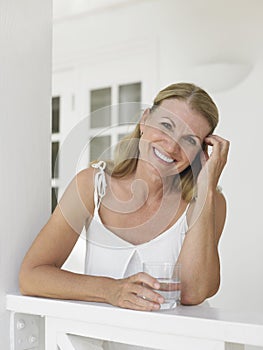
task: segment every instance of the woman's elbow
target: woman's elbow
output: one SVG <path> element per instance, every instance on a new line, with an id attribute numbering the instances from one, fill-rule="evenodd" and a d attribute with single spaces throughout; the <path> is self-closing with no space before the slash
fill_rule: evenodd
<path id="1" fill-rule="evenodd" d="M 182 294 L 181 299 L 181 304 L 184 305 L 192 306 L 200 304 L 204 301 L 205 301 L 206 297 L 197 295 L 186 295 Z"/>
<path id="2" fill-rule="evenodd" d="M 205 301 L 206 299 L 211 297 L 215 295 L 217 292 L 219 288 L 219 282 L 213 289 L 209 290 L 203 290 L 197 291 L 194 293 L 189 292 L 185 292 L 185 294 L 182 290 L 181 299 L 181 304 L 186 305 L 198 305 Z"/>
<path id="3" fill-rule="evenodd" d="M 30 270 L 26 269 L 22 267 L 21 268 L 19 274 L 19 289 L 21 294 L 24 295 L 31 296 L 35 293 L 32 293 L 32 289 L 30 281 Z"/>
<path id="4" fill-rule="evenodd" d="M 20 270 L 19 277 L 19 289 L 21 294 L 24 295 L 28 295 L 27 290 L 27 285 L 25 277 L 25 273 L 24 272 Z"/>

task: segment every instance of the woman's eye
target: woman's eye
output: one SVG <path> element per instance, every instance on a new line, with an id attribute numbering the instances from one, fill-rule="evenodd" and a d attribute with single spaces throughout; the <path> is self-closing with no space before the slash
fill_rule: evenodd
<path id="1" fill-rule="evenodd" d="M 171 124 L 166 122 L 162 122 L 161 125 L 165 127 L 164 128 L 168 129 L 166 130 L 171 130 L 172 129 L 172 125 Z"/>
<path id="2" fill-rule="evenodd" d="M 196 140 L 192 137 L 188 137 L 186 138 L 187 142 L 191 143 L 190 144 L 195 146 L 197 144 Z"/>

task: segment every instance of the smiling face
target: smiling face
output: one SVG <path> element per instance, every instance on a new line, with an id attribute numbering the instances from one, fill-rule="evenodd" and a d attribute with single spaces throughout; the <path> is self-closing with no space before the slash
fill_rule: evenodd
<path id="1" fill-rule="evenodd" d="M 144 113 L 140 127 L 143 134 L 141 138 L 139 147 L 140 151 L 140 158 L 148 162 L 158 171 L 161 176 L 167 176 L 182 172 L 191 164 L 201 150 L 205 137 L 210 133 L 211 128 L 207 120 L 198 112 L 194 110 L 184 101 L 177 99 L 166 99 L 156 108 L 151 112 L 148 110 Z"/>

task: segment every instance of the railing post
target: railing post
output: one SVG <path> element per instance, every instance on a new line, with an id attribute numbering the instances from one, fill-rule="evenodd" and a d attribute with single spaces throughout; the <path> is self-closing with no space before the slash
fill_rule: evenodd
<path id="1" fill-rule="evenodd" d="M 58 347 L 57 342 L 57 333 L 56 324 L 54 323 L 52 318 L 46 316 L 45 319 L 45 350 L 60 350 Z M 60 349 L 62 350 L 64 349 Z"/>

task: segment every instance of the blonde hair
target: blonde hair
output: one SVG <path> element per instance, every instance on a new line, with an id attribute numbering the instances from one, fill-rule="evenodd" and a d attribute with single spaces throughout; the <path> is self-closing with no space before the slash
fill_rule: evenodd
<path id="1" fill-rule="evenodd" d="M 177 83 L 168 86 L 160 91 L 155 98 L 153 105 L 150 110 L 151 112 L 159 106 L 160 106 L 163 100 L 168 99 L 176 99 L 184 101 L 194 110 L 200 113 L 208 122 L 211 127 L 210 133 L 213 132 L 218 123 L 218 109 L 210 96 L 201 88 L 191 83 Z M 140 125 L 138 122 L 133 132 L 122 139 L 116 146 L 114 160 L 112 161 L 107 161 L 107 172 L 111 174 L 111 176 L 118 178 L 128 176 L 134 173 L 136 169 L 139 155 Z M 181 173 L 174 176 L 173 188 L 182 191 L 182 198 L 188 202 L 192 200 L 195 195 L 195 186 L 197 177 L 201 169 L 200 157 L 196 157 L 192 164 Z"/>

